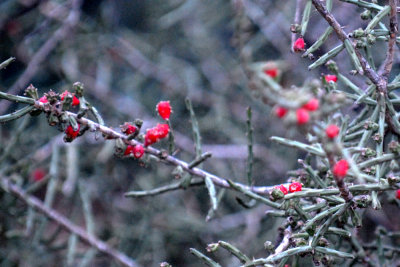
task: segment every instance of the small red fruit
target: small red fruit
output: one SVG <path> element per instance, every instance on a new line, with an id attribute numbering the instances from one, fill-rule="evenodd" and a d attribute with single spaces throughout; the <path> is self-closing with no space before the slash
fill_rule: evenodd
<path id="1" fill-rule="evenodd" d="M 327 83 L 331 82 L 331 81 L 336 83 L 337 81 L 337 76 L 335 75 L 325 75 L 325 80 Z"/>
<path id="2" fill-rule="evenodd" d="M 73 95 L 72 106 L 76 106 L 80 104 L 80 102 L 78 98 L 73 94 L 71 95 Z M 60 95 L 61 101 L 63 101 L 66 95 L 69 94 L 69 91 L 67 90 Z"/>
<path id="3" fill-rule="evenodd" d="M 399 188 L 396 192 L 396 198 L 400 200 L 400 190 Z"/>
<path id="4" fill-rule="evenodd" d="M 40 103 L 44 103 L 42 104 L 48 103 L 48 100 L 46 96 L 42 96 L 39 100 Z"/>
<path id="5" fill-rule="evenodd" d="M 68 137 L 72 139 L 75 139 L 78 135 L 80 130 L 80 126 L 78 123 L 78 127 L 77 130 L 74 131 L 73 127 L 70 125 L 66 128 L 65 132 L 67 136 Z"/>
<path id="6" fill-rule="evenodd" d="M 292 192 L 302 191 L 302 184 L 298 182 L 294 182 L 290 184 L 289 187 L 289 192 L 294 193 Z"/>
<path id="7" fill-rule="evenodd" d="M 169 133 L 169 129 L 170 129 L 168 124 L 157 124 L 156 129 L 157 129 L 159 138 L 163 138 L 167 137 L 168 133 Z"/>
<path id="8" fill-rule="evenodd" d="M 278 75 L 278 69 L 276 68 L 272 68 L 268 69 L 264 69 L 264 73 L 272 78 L 276 78 Z"/>
<path id="9" fill-rule="evenodd" d="M 288 190 L 287 189 L 284 185 L 281 185 L 276 188 L 283 192 L 284 195 L 288 194 Z"/>
<path id="10" fill-rule="evenodd" d="M 341 160 L 337 162 L 336 163 L 333 168 L 333 174 L 339 178 L 344 178 L 347 174 L 347 172 L 349 168 L 348 162 L 344 159 Z"/>
<path id="11" fill-rule="evenodd" d="M 169 101 L 161 101 L 157 104 L 156 108 L 160 117 L 166 120 L 170 118 L 170 115 L 172 111 Z"/>
<path id="12" fill-rule="evenodd" d="M 336 137 L 339 133 L 340 131 L 339 127 L 333 124 L 327 127 L 325 131 L 328 138 L 332 139 Z"/>
<path id="13" fill-rule="evenodd" d="M 35 182 L 41 181 L 46 175 L 46 171 L 40 168 L 35 169 L 32 173 L 32 177 Z"/>
<path id="14" fill-rule="evenodd" d="M 127 134 L 125 135 L 130 135 L 136 133 L 137 130 L 138 132 L 138 128 L 136 126 L 126 122 L 127 123 L 123 123 L 125 124 L 120 126 L 121 128 L 122 133 Z"/>
<path id="15" fill-rule="evenodd" d="M 279 106 L 278 107 L 277 106 L 275 110 L 275 114 L 278 118 L 282 118 L 287 114 L 288 110 L 285 108 Z"/>
<path id="16" fill-rule="evenodd" d="M 156 128 L 151 128 L 146 130 L 145 140 L 144 145 L 147 146 L 157 142 L 159 140 L 159 136 L 158 131 Z"/>
<path id="17" fill-rule="evenodd" d="M 310 118 L 309 112 L 304 108 L 299 108 L 296 112 L 297 120 L 297 124 L 302 125 L 308 123 Z"/>
<path id="18" fill-rule="evenodd" d="M 127 156 L 134 153 L 134 146 L 132 145 L 128 145 L 125 150 L 124 153 L 125 156 Z"/>
<path id="19" fill-rule="evenodd" d="M 303 105 L 303 108 L 309 111 L 314 111 L 318 110 L 319 106 L 319 100 L 316 98 L 312 98 L 312 99 L 307 102 L 307 103 Z"/>
<path id="20" fill-rule="evenodd" d="M 293 49 L 295 52 L 299 52 L 304 51 L 305 45 L 304 39 L 300 37 L 301 38 L 299 38 L 295 41 L 293 45 Z"/>
<path id="21" fill-rule="evenodd" d="M 142 145 L 136 145 L 135 147 L 134 145 L 133 152 L 134 157 L 138 159 L 142 157 L 145 151 Z"/>

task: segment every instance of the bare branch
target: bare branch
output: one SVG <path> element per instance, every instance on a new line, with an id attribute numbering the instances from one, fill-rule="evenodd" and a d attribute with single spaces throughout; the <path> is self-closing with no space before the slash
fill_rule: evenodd
<path id="1" fill-rule="evenodd" d="M 137 263 L 126 255 L 119 251 L 111 247 L 106 243 L 91 235 L 82 228 L 76 225 L 55 210 L 48 207 L 41 201 L 39 199 L 28 194 L 21 188 L 17 185 L 12 183 L 6 178 L 2 177 L 0 182 L 2 188 L 6 191 L 11 193 L 23 201 L 28 205 L 53 220 L 58 224 L 65 228 L 68 231 L 74 234 L 79 237 L 82 241 L 97 249 L 101 252 L 113 258 L 124 266 L 133 267 L 140 267 Z"/>

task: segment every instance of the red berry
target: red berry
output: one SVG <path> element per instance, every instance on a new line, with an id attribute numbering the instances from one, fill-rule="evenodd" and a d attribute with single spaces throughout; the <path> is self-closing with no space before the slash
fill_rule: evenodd
<path id="1" fill-rule="evenodd" d="M 125 124 L 120 126 L 121 128 L 122 133 L 127 134 L 125 135 L 130 135 L 136 133 L 137 130 L 138 132 L 138 128 L 136 126 L 126 122 L 127 123 L 123 123 Z"/>
<path id="2" fill-rule="evenodd" d="M 80 104 L 80 102 L 78 98 L 73 94 L 72 93 L 73 97 L 72 102 L 72 106 L 76 106 Z M 67 90 L 60 95 L 61 101 L 63 101 L 66 95 L 69 94 L 69 91 Z"/>
<path id="3" fill-rule="evenodd" d="M 32 173 L 32 177 L 35 182 L 41 181 L 46 175 L 46 171 L 40 168 L 35 169 Z"/>
<path id="4" fill-rule="evenodd" d="M 42 104 L 48 103 L 48 100 L 46 96 L 42 96 L 39 100 L 40 103 L 44 103 Z"/>
<path id="5" fill-rule="evenodd" d="M 337 76 L 335 75 L 325 75 L 325 80 L 327 83 L 331 82 L 331 81 L 336 83 L 337 81 Z"/>
<path id="6" fill-rule="evenodd" d="M 328 138 L 332 139 L 336 137 L 339 133 L 340 131 L 339 127 L 333 124 L 327 127 L 325 131 L 327 136 L 328 136 Z"/>
<path id="7" fill-rule="evenodd" d="M 147 129 L 145 137 L 145 143 L 144 141 L 145 146 L 147 146 L 157 142 L 161 139 L 167 137 L 169 133 L 169 125 L 167 124 L 157 124 L 157 126 L 150 129 Z"/>
<path id="8" fill-rule="evenodd" d="M 169 101 L 161 101 L 157 104 L 156 108 L 161 118 L 163 118 L 165 120 L 169 119 L 172 110 Z"/>
<path id="9" fill-rule="evenodd" d="M 278 69 L 276 68 L 273 68 L 269 69 L 264 69 L 264 73 L 272 78 L 276 78 L 278 75 Z"/>
<path id="10" fill-rule="evenodd" d="M 290 184 L 289 187 L 289 192 L 294 193 L 292 192 L 302 191 L 302 184 L 298 182 L 294 182 Z"/>
<path id="11" fill-rule="evenodd" d="M 302 125 L 308 123 L 308 122 L 310 118 L 309 112 L 304 108 L 299 108 L 296 112 L 297 120 L 297 124 Z"/>
<path id="12" fill-rule="evenodd" d="M 132 145 L 128 145 L 125 150 L 124 153 L 125 156 L 127 156 L 134 153 L 134 146 Z"/>
<path id="13" fill-rule="evenodd" d="M 286 114 L 289 111 L 285 108 L 281 107 L 277 106 L 279 107 L 276 107 L 275 111 L 275 115 L 279 118 L 283 118 Z"/>
<path id="14" fill-rule="evenodd" d="M 304 39 L 303 38 L 299 38 L 294 42 L 293 47 L 293 49 L 295 52 L 299 52 L 304 51 L 305 45 Z"/>
<path id="15" fill-rule="evenodd" d="M 400 190 L 399 188 L 396 192 L 396 198 L 400 200 Z"/>
<path id="16" fill-rule="evenodd" d="M 73 127 L 70 125 L 66 128 L 65 132 L 67 136 L 68 137 L 72 139 L 75 139 L 78 135 L 80 130 L 80 126 L 78 123 L 78 127 L 77 130 L 74 131 Z"/>
<path id="17" fill-rule="evenodd" d="M 315 98 L 310 99 L 307 103 L 303 105 L 303 108 L 309 111 L 314 111 L 318 110 L 319 106 L 319 100 Z"/>
<path id="18" fill-rule="evenodd" d="M 157 129 L 159 138 L 164 138 L 168 135 L 169 131 L 169 125 L 167 124 L 157 124 L 156 129 Z"/>
<path id="19" fill-rule="evenodd" d="M 134 145 L 133 152 L 134 157 L 138 159 L 142 157 L 145 151 L 142 145 L 136 145 L 135 147 Z"/>
<path id="20" fill-rule="evenodd" d="M 347 172 L 349 168 L 348 162 L 344 159 L 341 160 L 337 162 L 336 163 L 333 168 L 333 174 L 339 178 L 344 178 L 347 174 Z"/>
<path id="21" fill-rule="evenodd" d="M 281 185 L 276 188 L 283 192 L 284 195 L 288 194 L 288 190 L 287 189 L 284 185 Z"/>
<path id="22" fill-rule="evenodd" d="M 159 140 L 159 136 L 158 131 L 156 128 L 151 128 L 146 130 L 145 140 L 144 145 L 147 146 L 157 142 Z"/>

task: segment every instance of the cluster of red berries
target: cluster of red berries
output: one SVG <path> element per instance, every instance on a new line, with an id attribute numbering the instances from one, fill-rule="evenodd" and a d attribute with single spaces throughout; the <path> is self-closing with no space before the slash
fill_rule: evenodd
<path id="1" fill-rule="evenodd" d="M 169 133 L 170 129 L 169 124 L 158 124 L 154 127 L 146 130 L 146 133 L 144 137 L 144 146 L 148 146 L 157 142 L 162 139 L 167 137 Z M 160 117 L 165 120 L 169 120 L 172 110 L 171 106 L 169 101 L 161 101 L 157 104 L 156 109 Z M 125 150 L 124 155 L 127 156 L 132 155 L 136 158 L 141 158 L 145 151 L 144 147 L 141 145 L 128 145 Z M 139 130 L 136 126 L 129 123 L 125 123 L 121 128 L 123 133 L 127 135 L 137 134 Z"/>
<path id="2" fill-rule="evenodd" d="M 76 97 L 74 93 L 72 93 L 72 98 L 73 96 L 72 102 L 72 106 L 76 106 L 80 104 L 80 102 L 78 98 Z M 71 93 L 67 90 L 63 92 L 60 96 L 61 101 L 63 101 L 65 97 L 69 94 Z"/>
<path id="3" fill-rule="evenodd" d="M 156 124 L 158 125 L 154 127 L 146 130 L 144 145 L 147 146 L 155 143 L 164 138 L 168 136 L 170 129 L 168 124 Z M 165 120 L 169 120 L 171 113 L 172 113 L 172 109 L 169 101 L 161 101 L 157 104 L 156 109 L 160 117 Z"/>
<path id="4" fill-rule="evenodd" d="M 72 106 L 78 106 L 80 104 L 80 100 L 76 97 L 74 93 L 72 93 Z M 66 96 L 71 93 L 67 90 L 60 94 L 60 98 L 62 102 Z M 48 100 L 46 96 L 41 96 L 43 97 L 39 98 L 39 102 L 40 102 L 44 104 L 48 103 Z"/>
<path id="5" fill-rule="evenodd" d="M 296 110 L 296 112 L 297 124 L 301 125 L 305 124 L 309 122 L 310 118 L 309 112 L 313 112 L 319 109 L 319 101 L 317 98 L 313 98 L 310 100 L 300 108 Z M 286 115 L 288 111 L 286 108 L 278 106 L 275 110 L 275 113 L 277 117 L 282 118 Z"/>
<path id="6" fill-rule="evenodd" d="M 158 125 L 154 127 L 146 130 L 144 145 L 147 146 L 155 143 L 164 138 L 168 136 L 169 132 L 169 125 L 167 124 L 156 124 Z"/>
<path id="7" fill-rule="evenodd" d="M 128 145 L 126 149 L 125 150 L 124 155 L 127 156 L 132 155 L 136 158 L 138 159 L 142 157 L 145 151 L 142 145 Z"/>
<path id="8" fill-rule="evenodd" d="M 280 191 L 285 195 L 289 193 L 289 192 L 291 193 L 295 192 L 302 191 L 302 184 L 298 182 L 294 182 L 289 185 L 288 189 L 283 185 L 281 185 L 274 188 L 281 190 Z"/>

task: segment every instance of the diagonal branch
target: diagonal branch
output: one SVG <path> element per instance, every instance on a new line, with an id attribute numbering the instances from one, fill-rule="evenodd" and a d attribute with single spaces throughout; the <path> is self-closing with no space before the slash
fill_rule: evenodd
<path id="1" fill-rule="evenodd" d="M 91 235 L 82 228 L 76 225 L 69 220 L 67 218 L 56 211 L 44 205 L 44 203 L 37 198 L 32 196 L 28 194 L 21 188 L 17 185 L 12 183 L 6 178 L 2 177 L 0 181 L 0 185 L 5 191 L 9 192 L 23 201 L 29 206 L 35 209 L 54 221 L 63 227 L 68 231 L 78 236 L 81 240 L 105 254 L 111 257 L 117 261 L 124 266 L 131 267 L 140 267 L 137 263 L 126 255 L 119 251 L 111 247 L 106 243 Z"/>
<path id="2" fill-rule="evenodd" d="M 392 69 L 394 57 L 395 50 L 396 38 L 398 31 L 398 30 L 397 7 L 398 1 L 396 0 L 389 0 L 389 3 L 391 7 L 389 28 L 390 32 L 389 36 L 388 47 L 387 51 L 386 58 L 382 66 L 382 68 L 379 72 L 383 77 L 387 81 L 389 75 Z"/>
<path id="3" fill-rule="evenodd" d="M 346 33 L 342 28 L 342 27 L 332 14 L 327 10 L 325 6 L 323 6 L 320 0 L 311 0 L 316 9 L 334 30 L 338 37 L 343 43 L 347 40 L 351 41 Z M 365 75 L 376 85 L 379 90 L 384 90 L 386 87 L 386 82 L 382 80 L 382 79 L 371 67 L 366 60 L 356 48 L 352 43 L 352 45 L 356 53 L 356 55 L 360 62 Z"/>

